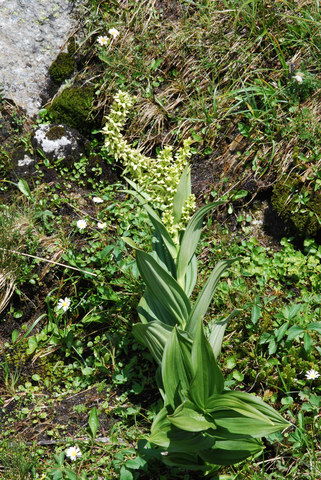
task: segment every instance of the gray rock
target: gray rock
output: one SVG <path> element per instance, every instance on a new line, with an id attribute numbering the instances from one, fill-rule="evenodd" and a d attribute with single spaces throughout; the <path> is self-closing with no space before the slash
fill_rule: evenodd
<path id="1" fill-rule="evenodd" d="M 16 180 L 21 178 L 28 179 L 35 174 L 35 168 L 37 161 L 33 158 L 32 158 L 24 152 L 23 148 L 16 150 L 13 155 L 13 163 L 15 166 L 13 170 L 13 179 Z"/>
<path id="2" fill-rule="evenodd" d="M 48 69 L 67 40 L 71 32 L 75 28 L 76 20 L 73 13 L 80 4 L 84 3 L 84 0 L 0 0 L 0 86 L 4 91 L 4 95 L 26 110 L 27 114 L 31 116 L 37 113 L 41 106 L 41 94 L 49 80 Z"/>
<path id="3" fill-rule="evenodd" d="M 75 161 L 79 160 L 84 154 L 86 149 L 86 140 L 74 129 L 72 129 L 65 125 L 50 125 L 48 124 L 39 126 L 35 132 L 32 142 L 35 149 L 40 148 L 47 158 L 54 160 L 63 159 L 66 165 L 71 164 Z"/>

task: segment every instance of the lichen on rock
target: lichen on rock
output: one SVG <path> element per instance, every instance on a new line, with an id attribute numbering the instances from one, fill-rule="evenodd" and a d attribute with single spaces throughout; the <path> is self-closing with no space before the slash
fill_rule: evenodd
<path id="1" fill-rule="evenodd" d="M 46 124 L 38 127 L 32 140 L 35 149 L 41 149 L 47 158 L 54 160 L 62 160 L 62 164 L 67 166 L 72 164 L 86 154 L 87 146 L 85 138 L 80 135 L 76 130 L 70 128 L 65 125 L 52 125 Z"/>

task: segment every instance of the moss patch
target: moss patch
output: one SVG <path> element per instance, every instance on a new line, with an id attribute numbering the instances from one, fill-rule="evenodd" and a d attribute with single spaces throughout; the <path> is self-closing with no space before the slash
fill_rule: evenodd
<path id="1" fill-rule="evenodd" d="M 321 225 L 319 219 L 321 220 L 321 193 L 318 191 L 314 192 L 312 188 L 302 182 L 300 178 L 286 175 L 279 180 L 274 186 L 271 200 L 273 207 L 288 226 L 292 232 L 302 237 L 315 236 L 321 231 Z"/>
<path id="2" fill-rule="evenodd" d="M 94 100 L 94 89 L 91 87 L 72 87 L 64 89 L 48 108 L 48 113 L 55 124 L 65 124 L 72 128 L 76 129 L 83 134 L 87 134 L 91 132 L 92 128 L 94 128 L 94 122 L 91 113 Z"/>
<path id="3" fill-rule="evenodd" d="M 52 80 L 56 83 L 60 83 L 67 79 L 71 76 L 75 69 L 75 61 L 69 53 L 61 52 L 49 68 L 49 72 Z"/>

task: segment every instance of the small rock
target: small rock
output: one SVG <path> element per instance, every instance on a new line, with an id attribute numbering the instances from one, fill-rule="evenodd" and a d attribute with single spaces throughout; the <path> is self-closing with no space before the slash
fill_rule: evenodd
<path id="1" fill-rule="evenodd" d="M 13 155 L 14 159 L 14 163 L 16 166 L 14 170 L 15 176 L 15 177 L 19 178 L 23 178 L 27 179 L 33 175 L 35 171 L 36 160 L 23 152 L 21 149 L 17 149 L 17 150 Z"/>
<path id="2" fill-rule="evenodd" d="M 48 159 L 54 160 L 63 159 L 63 164 L 67 166 L 72 164 L 80 159 L 85 153 L 88 141 L 76 130 L 62 124 L 58 125 L 50 125 L 42 125 L 36 129 L 32 142 L 35 149 L 40 148 Z"/>

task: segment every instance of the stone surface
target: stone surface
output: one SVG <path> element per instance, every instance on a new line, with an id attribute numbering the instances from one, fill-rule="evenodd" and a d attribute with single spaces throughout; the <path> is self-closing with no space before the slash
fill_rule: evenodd
<path id="1" fill-rule="evenodd" d="M 49 80 L 48 69 L 60 50 L 65 44 L 70 34 L 75 28 L 77 22 L 75 14 L 77 9 L 85 1 L 81 0 L 0 0 L 0 86 L 4 91 L 4 96 L 11 99 L 18 105 L 25 109 L 29 116 L 36 114 L 41 106 L 41 94 Z"/>
<path id="2" fill-rule="evenodd" d="M 17 159 L 17 163 L 16 167 L 14 171 L 17 178 L 27 178 L 27 179 L 34 174 L 35 170 L 36 160 L 28 155 L 24 153 L 22 157 Z"/>
<path id="3" fill-rule="evenodd" d="M 39 126 L 35 132 L 32 142 L 35 148 L 39 148 L 43 151 L 47 158 L 54 160 L 63 159 L 65 164 L 72 163 L 80 159 L 84 155 L 86 148 L 86 140 L 74 129 L 72 129 L 65 125 L 50 125 L 48 124 Z"/>

